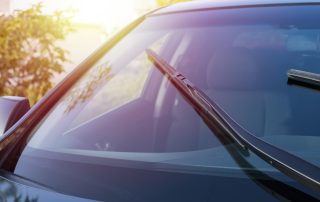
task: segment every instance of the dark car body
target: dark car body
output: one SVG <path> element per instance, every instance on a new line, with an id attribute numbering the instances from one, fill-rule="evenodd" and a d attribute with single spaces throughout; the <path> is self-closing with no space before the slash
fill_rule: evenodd
<path id="1" fill-rule="evenodd" d="M 275 169 L 270 162 L 266 163 L 256 152 L 241 153 L 230 143 L 221 142 L 216 136 L 223 135 L 223 131 L 213 132 L 164 76 L 153 66 L 145 55 L 139 53 L 151 47 L 173 66 L 182 72 L 224 108 L 230 116 L 244 128 L 265 141 L 318 166 L 319 130 L 317 123 L 319 109 L 313 106 L 319 99 L 320 92 L 288 85 L 286 71 L 294 66 L 316 72 L 319 64 L 318 23 L 314 18 L 320 16 L 320 2 L 316 1 L 257 1 L 211 2 L 201 1 L 174 5 L 154 11 L 136 20 L 90 56 L 30 110 L 1 137 L 0 148 L 1 159 L 0 164 L 2 170 L 0 186 L 2 200 L 69 201 L 95 200 L 110 201 L 276 201 L 280 200 L 299 201 L 316 201 L 320 199 L 319 189 L 306 185 Z M 224 68 L 210 72 L 216 65 Z M 256 73 L 257 66 L 264 70 Z M 162 45 L 167 48 L 161 53 Z M 212 79 L 208 76 L 219 75 Z"/>

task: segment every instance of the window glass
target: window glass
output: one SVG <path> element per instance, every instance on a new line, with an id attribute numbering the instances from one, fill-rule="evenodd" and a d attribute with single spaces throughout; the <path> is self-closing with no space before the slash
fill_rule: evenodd
<path id="1" fill-rule="evenodd" d="M 112 67 L 99 66 L 88 74 L 95 74 L 88 80 L 84 79 L 81 84 L 79 83 L 79 88 L 72 89 L 69 95 L 67 95 L 67 101 L 72 107 L 74 102 L 79 102 L 83 98 L 89 98 L 93 100 L 85 105 L 77 116 L 72 122 L 71 127 L 74 127 L 86 121 L 120 107 L 140 97 L 143 91 L 145 83 L 150 72 L 151 66 L 145 53 L 141 53 L 115 75 L 109 75 L 108 73 Z M 100 86 L 99 88 L 99 82 L 108 82 L 108 85 Z M 156 42 L 155 46 L 162 42 L 160 38 L 160 42 Z M 97 91 L 95 95 L 91 96 L 94 92 L 92 91 Z M 80 90 L 80 93 L 76 92 Z M 81 101 L 85 103 L 85 100 Z M 84 93 L 88 95 L 83 95 Z"/>
<path id="2" fill-rule="evenodd" d="M 190 44 L 191 36 L 183 31 L 150 32 L 143 33 L 138 32 L 122 42 L 103 58 L 64 96 L 40 128 L 36 131 L 34 139 L 33 137 L 28 145 L 35 148 L 44 147 L 48 149 L 59 148 L 96 150 L 126 152 L 166 152 L 189 151 L 208 148 L 212 144 L 208 141 L 206 144 L 198 142 L 198 126 L 201 122 L 199 117 L 177 92 L 150 62 L 144 50 L 149 48 L 167 58 L 171 58 L 172 63 L 179 63 Z M 118 49 L 122 48 L 123 43 L 133 43 L 128 39 L 136 41 L 131 45 L 136 45 L 139 41 L 144 40 L 143 44 L 129 52 L 122 52 L 120 59 Z M 159 90 L 164 93 L 149 95 L 158 90 L 160 82 L 162 84 Z M 211 133 L 208 129 L 206 134 L 213 138 Z M 146 86 L 148 82 L 152 82 L 154 86 Z M 46 130 L 49 128 L 56 128 L 51 131 Z M 188 126 L 187 122 L 195 122 Z M 203 124 L 204 132 L 207 128 Z"/>
<path id="3" fill-rule="evenodd" d="M 69 174 L 75 167 L 73 163 L 84 172 L 72 173 L 72 179 L 82 182 L 89 182 L 103 190 L 104 180 L 99 176 L 111 177 L 103 170 L 108 166 L 144 169 L 150 171 L 161 170 L 185 173 L 192 172 L 206 174 L 214 168 L 228 168 L 234 173 L 240 173 L 243 165 L 239 165 L 237 159 L 232 158 L 229 152 L 199 116 L 167 79 L 151 63 L 146 55 L 145 50 L 149 47 L 200 88 L 241 126 L 261 139 L 281 148 L 317 165 L 320 163 L 319 115 L 320 109 L 315 103 L 320 102 L 320 92 L 288 84 L 287 71 L 292 68 L 319 73 L 320 57 L 320 24 L 315 20 L 320 18 L 319 6 L 281 6 L 277 7 L 231 9 L 200 11 L 150 17 L 112 49 L 75 84 L 48 114 L 43 121 L 30 135 L 30 140 L 19 160 L 15 170 L 16 174 L 58 187 L 69 178 L 56 180 L 52 177 L 62 173 Z M 254 166 L 249 168 L 272 173 L 277 171 L 253 154 L 245 158 Z M 45 160 L 51 171 L 46 171 L 41 164 L 35 161 L 39 159 Z M 65 167 L 60 167 L 56 161 L 66 163 Z M 88 174 L 91 168 L 97 173 Z M 68 187 L 71 193 L 77 192 Z M 298 7 L 302 12 L 295 12 Z M 219 174 L 224 173 L 222 169 Z"/>

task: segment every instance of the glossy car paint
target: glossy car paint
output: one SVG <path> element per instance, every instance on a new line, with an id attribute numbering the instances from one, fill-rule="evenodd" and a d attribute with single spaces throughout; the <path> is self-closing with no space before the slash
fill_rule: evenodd
<path id="1" fill-rule="evenodd" d="M 0 202 L 13 201 L 30 201 L 34 202 L 39 201 L 54 202 L 58 201 L 75 202 L 84 202 L 91 201 L 93 200 L 84 199 L 70 196 L 55 192 L 51 190 L 46 189 L 38 185 L 20 178 L 12 175 L 6 172 L 0 171 L 1 176 L 0 179 Z M 28 186 L 22 184 L 28 184 Z"/>

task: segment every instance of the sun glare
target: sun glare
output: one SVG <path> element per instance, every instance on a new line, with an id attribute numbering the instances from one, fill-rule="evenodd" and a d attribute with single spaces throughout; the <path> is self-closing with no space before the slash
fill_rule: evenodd
<path id="1" fill-rule="evenodd" d="M 137 17 L 138 13 L 134 4 L 134 1 L 122 0 L 91 0 L 89 1 L 85 0 L 80 1 L 74 1 L 72 8 L 76 10 L 76 14 L 75 15 L 74 20 L 78 22 L 88 23 L 99 24 L 104 26 L 106 30 L 111 30 L 123 26 Z"/>
<path id="2" fill-rule="evenodd" d="M 156 2 L 155 0 L 22 0 L 11 0 L 12 9 L 27 9 L 33 4 L 41 2 L 44 7 L 44 12 L 49 14 L 56 10 L 66 10 L 70 9 L 75 11 L 74 21 L 79 23 L 96 24 L 103 26 L 106 31 L 110 32 L 123 26 L 132 21 L 144 12 L 150 9 L 155 8 Z"/>

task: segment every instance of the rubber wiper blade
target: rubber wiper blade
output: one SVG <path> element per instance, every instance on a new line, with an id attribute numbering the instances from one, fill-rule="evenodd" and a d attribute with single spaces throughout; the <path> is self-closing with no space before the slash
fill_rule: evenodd
<path id="1" fill-rule="evenodd" d="M 199 89 L 185 77 L 180 73 L 178 72 L 165 61 L 154 53 L 151 49 L 147 49 L 146 52 L 149 58 L 161 72 L 167 76 L 179 90 L 181 92 L 186 96 L 188 101 L 190 101 L 194 108 L 196 108 L 197 112 L 201 112 L 202 117 L 209 121 L 209 124 L 218 125 L 230 139 L 237 143 L 240 148 L 245 151 L 247 149 L 242 140 L 237 136 L 239 136 L 236 132 L 220 114 L 215 111 L 207 96 Z"/>
<path id="2" fill-rule="evenodd" d="M 297 82 L 299 84 L 305 85 L 303 86 L 309 85 L 317 87 L 320 87 L 320 74 L 310 72 L 294 69 L 289 69 L 287 72 L 288 79 L 291 81 Z"/>
<path id="3" fill-rule="evenodd" d="M 260 139 L 243 128 L 237 123 L 216 103 L 211 100 L 202 90 L 197 87 L 183 75 L 176 70 L 163 59 L 150 49 L 147 49 L 146 52 L 150 61 L 164 74 L 192 106 L 205 122 L 212 131 L 217 127 L 225 134 L 228 139 L 232 139 L 238 145 L 241 150 L 250 150 L 265 161 L 288 176 L 320 192 L 320 168 L 315 165 L 264 141 Z"/>

